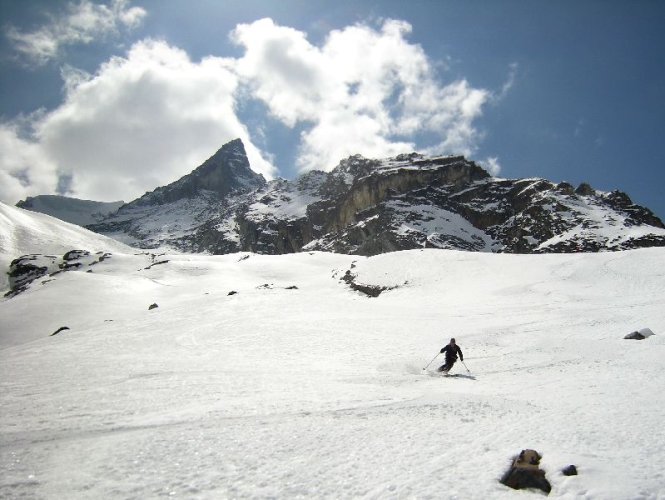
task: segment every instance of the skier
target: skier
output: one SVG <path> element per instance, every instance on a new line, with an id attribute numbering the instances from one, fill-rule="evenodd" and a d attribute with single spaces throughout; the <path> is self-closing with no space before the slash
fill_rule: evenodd
<path id="1" fill-rule="evenodd" d="M 442 372 L 447 374 L 453 366 L 457 360 L 458 353 L 460 358 L 463 362 L 463 354 L 459 346 L 456 345 L 455 338 L 451 338 L 450 343 L 441 349 L 440 353 L 445 353 L 445 364 L 439 367 L 436 371 Z"/>

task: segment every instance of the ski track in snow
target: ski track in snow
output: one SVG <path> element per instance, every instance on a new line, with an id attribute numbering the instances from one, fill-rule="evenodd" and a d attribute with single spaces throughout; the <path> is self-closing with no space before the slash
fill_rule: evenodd
<path id="1" fill-rule="evenodd" d="M 37 280 L 26 293 L 0 303 L 2 322 L 0 358 L 0 498 L 515 498 L 538 498 L 540 493 L 512 491 L 498 482 L 513 456 L 526 447 L 538 450 L 555 498 L 622 499 L 665 499 L 662 366 L 665 324 L 665 251 L 653 249 L 618 253 L 526 256 L 477 254 L 432 250 L 402 252 L 366 258 L 318 253 L 283 256 L 232 255 L 222 256 L 167 255 L 168 263 L 148 269 L 149 256 L 115 254 L 91 273 L 68 272 L 43 285 Z M 430 376 L 422 369 L 452 336 L 456 336 L 474 378 Z M 396 288 L 371 299 L 353 291 L 337 279 L 352 265 L 357 282 Z M 644 341 L 622 340 L 624 334 L 648 326 L 657 334 Z M 577 464 L 580 475 L 566 478 L 559 471 L 568 464 Z M 47 336 L 63 324 L 72 328 L 53 337 Z M 468 375 L 459 361 L 452 373 Z M 443 362 L 439 355 L 428 368 L 433 370 Z"/>

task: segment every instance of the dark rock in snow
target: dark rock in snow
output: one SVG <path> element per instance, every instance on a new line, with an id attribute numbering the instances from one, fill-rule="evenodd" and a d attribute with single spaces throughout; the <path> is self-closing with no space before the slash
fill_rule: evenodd
<path id="1" fill-rule="evenodd" d="M 230 291 L 227 295 L 227 296 L 231 296 L 236 294 L 239 292 L 235 291 Z"/>
<path id="2" fill-rule="evenodd" d="M 159 307 L 158 304 L 154 303 L 149 306 L 148 310 L 152 310 Z"/>
<path id="3" fill-rule="evenodd" d="M 643 340 L 648 337 L 649 337 L 655 334 L 648 328 L 644 328 L 640 330 L 632 332 L 624 337 L 624 339 Z"/>
<path id="4" fill-rule="evenodd" d="M 578 472 L 576 466 L 571 464 L 566 467 L 562 470 L 563 475 L 568 476 L 573 476 L 578 475 Z"/>
<path id="5" fill-rule="evenodd" d="M 551 486 L 549 482 L 545 477 L 545 472 L 538 467 L 542 456 L 534 450 L 528 449 L 522 450 L 518 456 L 514 458 L 509 469 L 503 476 L 499 482 L 513 489 L 522 489 L 529 488 L 538 489 L 548 494 L 551 490 Z"/>
<path id="6" fill-rule="evenodd" d="M 50 335 L 50 336 L 54 336 L 61 332 L 66 330 L 70 330 L 70 328 L 66 326 L 62 326 L 64 327 L 61 327 Z"/>
<path id="7" fill-rule="evenodd" d="M 52 270 L 57 269 L 57 262 L 58 258 L 54 256 L 47 256 L 35 254 L 31 254 L 22 256 L 12 261 L 8 272 L 10 291 L 5 294 L 5 297 L 9 298 L 13 297 L 26 290 L 33 281 L 47 274 Z"/>
<path id="8" fill-rule="evenodd" d="M 90 254 L 90 252 L 85 250 L 72 250 L 68 252 L 63 256 L 63 260 L 67 262 L 70 261 L 77 260 L 83 257 L 91 255 Z"/>
<path id="9" fill-rule="evenodd" d="M 347 270 L 345 274 L 341 279 L 343 281 L 348 284 L 350 288 L 367 296 L 371 298 L 375 298 L 385 291 L 394 289 L 394 287 L 390 287 L 380 286 L 358 283 L 354 280 L 358 277 L 349 270 Z"/>

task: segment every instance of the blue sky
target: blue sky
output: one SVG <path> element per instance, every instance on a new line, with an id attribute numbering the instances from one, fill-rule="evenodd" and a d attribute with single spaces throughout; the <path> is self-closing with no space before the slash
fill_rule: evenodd
<path id="1" fill-rule="evenodd" d="M 665 150 L 665 29 L 665 2 L 653 1 L 290 1 L 124 0 L 59 2 L 0 0 L 0 199 L 11 204 L 29 195 L 57 193 L 98 200 L 130 200 L 189 172 L 229 139 L 243 138 L 254 168 L 267 176 L 293 177 L 310 168 L 330 169 L 349 153 L 377 157 L 413 150 L 434 154 L 465 154 L 503 178 L 543 177 L 553 181 L 588 182 L 598 190 L 625 190 L 634 200 L 665 218 L 664 182 Z"/>

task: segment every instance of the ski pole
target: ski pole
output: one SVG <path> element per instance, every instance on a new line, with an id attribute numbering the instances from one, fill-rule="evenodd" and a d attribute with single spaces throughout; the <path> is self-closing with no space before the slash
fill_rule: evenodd
<path id="1" fill-rule="evenodd" d="M 423 369 L 424 370 L 426 370 L 436 358 L 441 353 L 437 353 L 437 355 L 433 358 L 432 359 Z"/>
<path id="2" fill-rule="evenodd" d="M 470 373 L 470 371 L 466 365 L 463 360 L 461 360 L 463 365 L 464 365 L 468 373 Z"/>

